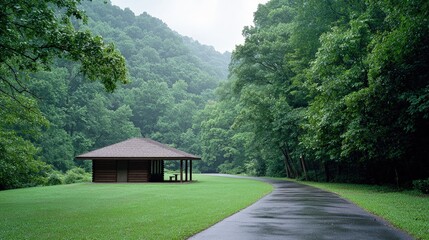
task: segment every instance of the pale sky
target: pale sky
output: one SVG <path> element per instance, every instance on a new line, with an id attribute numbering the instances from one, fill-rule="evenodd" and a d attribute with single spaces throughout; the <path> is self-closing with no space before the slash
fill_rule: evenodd
<path id="1" fill-rule="evenodd" d="M 244 39 L 241 34 L 244 26 L 248 26 L 253 25 L 253 14 L 257 9 L 259 3 L 264 4 L 269 0 L 111 0 L 112 4 L 120 7 L 123 9 L 127 7 L 131 9 L 136 15 L 146 12 L 152 16 L 160 19 L 172 29 L 182 35 L 190 37 L 198 41 L 203 44 L 213 46 L 216 50 L 221 52 L 228 51 L 232 52 L 236 45 L 244 43 Z"/>

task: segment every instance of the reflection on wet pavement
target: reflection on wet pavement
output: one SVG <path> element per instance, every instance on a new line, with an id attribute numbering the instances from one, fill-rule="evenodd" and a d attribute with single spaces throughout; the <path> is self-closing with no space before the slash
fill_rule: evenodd
<path id="1" fill-rule="evenodd" d="M 376 239 L 384 240 L 405 239 L 412 239 L 410 236 L 390 226 L 385 222 L 373 215 L 368 213 L 349 202 L 332 193 L 326 192 L 319 189 L 293 182 L 261 178 L 256 179 L 270 183 L 275 187 L 274 191 L 251 206 L 237 213 L 189 239 L 193 240 L 206 239 L 275 239 L 301 239 L 308 240 L 315 239 L 319 240 L 330 239 L 342 240 L 353 239 L 365 240 Z"/>

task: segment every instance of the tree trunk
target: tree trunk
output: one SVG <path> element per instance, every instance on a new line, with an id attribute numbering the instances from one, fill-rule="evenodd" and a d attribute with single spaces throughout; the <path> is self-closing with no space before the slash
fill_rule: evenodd
<path id="1" fill-rule="evenodd" d="M 329 166 L 328 162 L 325 162 L 324 164 L 325 172 L 326 182 L 330 182 L 330 175 Z"/>
<path id="2" fill-rule="evenodd" d="M 394 172 L 395 170 L 395 180 L 397 188 L 399 189 L 399 176 L 397 168 L 395 166 Z"/>
<path id="3" fill-rule="evenodd" d="M 302 169 L 303 171 L 305 180 L 309 181 L 308 180 L 306 167 L 305 162 L 305 161 L 302 155 L 300 157 Z"/>
<path id="4" fill-rule="evenodd" d="M 287 174 L 289 178 L 295 178 L 297 175 L 296 169 L 294 168 L 292 162 L 291 164 L 291 159 L 287 149 L 286 147 L 282 149 L 281 149 L 284 156 L 285 168 Z"/>
<path id="5" fill-rule="evenodd" d="M 299 176 L 298 175 L 298 173 L 294 166 L 292 162 L 292 160 L 289 153 L 288 149 L 285 146 L 285 151 L 288 157 L 288 162 L 290 167 L 292 171 L 292 173 L 294 176 L 295 177 Z"/>
<path id="6" fill-rule="evenodd" d="M 289 168 L 288 165 L 286 156 L 284 156 L 284 161 L 286 176 L 287 178 L 291 178 L 291 173 Z"/>

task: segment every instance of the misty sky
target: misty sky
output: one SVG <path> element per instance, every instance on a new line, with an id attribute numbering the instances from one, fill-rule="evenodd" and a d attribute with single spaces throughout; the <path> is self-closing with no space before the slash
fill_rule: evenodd
<path id="1" fill-rule="evenodd" d="M 214 46 L 219 52 L 232 51 L 236 45 L 244 42 L 241 32 L 244 26 L 253 25 L 253 14 L 257 9 L 258 3 L 265 3 L 269 0 L 111 0 L 112 4 L 124 8 L 128 7 L 137 15 L 146 12 L 152 16 L 159 18 L 164 22 L 172 29 L 183 35 L 191 37 L 203 44 Z"/>

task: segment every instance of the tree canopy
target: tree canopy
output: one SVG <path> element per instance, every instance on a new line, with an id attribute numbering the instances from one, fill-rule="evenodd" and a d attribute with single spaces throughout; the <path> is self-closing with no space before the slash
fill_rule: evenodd
<path id="1" fill-rule="evenodd" d="M 413 180 L 429 177 L 429 84 L 428 80 L 429 38 L 429 2 L 422 0 L 403 1 L 271 0 L 258 8 L 254 15 L 254 25 L 243 28 L 245 42 L 230 53 L 220 54 L 210 47 L 172 31 L 165 23 L 145 13 L 137 16 L 130 10 L 112 6 L 110 2 L 70 0 L 44 1 L 2 1 L 0 17 L 0 183 L 0 189 L 55 183 L 55 172 L 68 172 L 77 166 L 90 171 L 90 163 L 74 161 L 74 155 L 133 137 L 149 137 L 203 157 L 196 169 L 205 172 L 243 173 L 262 176 L 284 176 L 322 181 L 356 182 L 407 185 Z M 168 162 L 165 167 L 175 169 L 175 163 Z"/>
<path id="2" fill-rule="evenodd" d="M 0 53 L 0 59 L 2 74 L 2 82 L 13 91 L 22 92 L 27 90 L 23 79 L 25 72 L 33 72 L 49 69 L 54 58 L 59 57 L 77 61 L 81 64 L 81 70 L 89 80 L 100 80 L 108 91 L 114 91 L 117 82 L 127 83 L 127 73 L 123 56 L 114 48 L 113 44 L 106 44 L 100 36 L 96 36 L 87 31 L 78 29 L 82 22 L 86 22 L 86 17 L 82 11 L 78 9 L 79 0 L 64 0 L 56 1 L 46 0 L 44 1 L 2 1 L 1 5 L 2 11 L 0 15 L 0 42 L 1 46 Z M 2 94 L 13 94 L 2 88 Z"/>
<path id="3" fill-rule="evenodd" d="M 33 143 L 40 135 L 40 128 L 47 125 L 47 120 L 39 109 L 36 99 L 41 99 L 44 95 L 37 95 L 29 89 L 35 82 L 32 78 L 32 74 L 42 71 L 49 71 L 55 59 L 62 58 L 78 62 L 80 71 L 90 80 L 102 82 L 106 90 L 111 92 L 115 89 L 118 82 L 127 83 L 127 70 L 125 66 L 125 59 L 113 45 L 104 43 L 100 36 L 96 36 L 87 31 L 82 31 L 77 28 L 86 21 L 86 17 L 78 7 L 80 1 L 70 0 L 48 1 L 1 1 L 0 6 L 2 10 L 0 14 L 0 99 L 2 120 L 0 126 L 2 163 L 0 181 L 0 189 L 19 186 L 25 184 L 39 183 L 42 178 L 41 173 L 50 167 L 37 159 L 38 150 Z"/>
<path id="4" fill-rule="evenodd" d="M 428 177 L 428 129 L 428 38 L 428 1 L 310 1 L 271 0 L 266 5 L 260 5 L 254 19 L 254 26 L 244 28 L 245 43 L 234 50 L 230 67 L 231 76 L 227 85 L 221 86 L 222 97 L 205 109 L 217 109 L 204 119 L 202 125 L 223 126 L 216 131 L 226 133 L 215 141 L 210 134 L 215 128 L 202 129 L 201 137 L 209 142 L 203 149 L 203 160 L 216 165 L 222 171 L 222 160 L 219 164 L 215 163 L 226 156 L 209 149 L 222 149 L 227 139 L 243 138 L 251 145 L 227 155 L 231 166 L 226 170 L 232 172 L 244 171 L 262 175 L 298 177 L 316 180 L 406 184 L 413 179 Z M 229 113 L 233 114 L 225 125 L 223 120 Z"/>
<path id="5" fill-rule="evenodd" d="M 54 171 L 65 172 L 77 166 L 90 170 L 90 163 L 75 162 L 73 157 L 86 151 L 133 137 L 148 136 L 183 148 L 194 146 L 197 140 L 191 130 L 193 114 L 213 97 L 212 90 L 220 80 L 225 79 L 230 55 L 217 53 L 212 47 L 204 46 L 171 30 L 161 21 L 146 14 L 136 16 L 128 9 L 122 10 L 102 1 L 88 1 L 70 0 L 48 1 L 2 1 L 0 45 L 0 69 L 1 73 L 0 90 L 1 117 L 0 130 L 1 167 L 0 189 L 45 184 Z M 129 83 L 124 86 L 117 83 Z"/>

